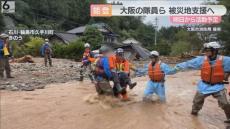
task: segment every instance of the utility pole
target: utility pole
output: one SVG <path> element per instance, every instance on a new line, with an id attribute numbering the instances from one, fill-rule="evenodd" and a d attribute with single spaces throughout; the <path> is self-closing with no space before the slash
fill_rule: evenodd
<path id="1" fill-rule="evenodd" d="M 157 34 L 158 24 L 158 20 L 159 20 L 156 16 L 154 25 L 155 31 L 155 47 L 157 44 Z"/>

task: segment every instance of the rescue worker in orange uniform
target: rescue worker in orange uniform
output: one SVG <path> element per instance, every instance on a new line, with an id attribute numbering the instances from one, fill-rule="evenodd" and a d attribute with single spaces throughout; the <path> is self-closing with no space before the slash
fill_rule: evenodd
<path id="1" fill-rule="evenodd" d="M 84 80 L 84 76 L 86 73 L 89 77 L 92 83 L 93 82 L 96 80 L 94 78 L 92 69 L 91 64 L 95 61 L 94 54 L 90 49 L 90 45 L 91 44 L 87 43 L 84 45 L 85 49 L 82 60 L 82 64 L 80 74 L 80 81 L 83 81 Z"/>
<path id="2" fill-rule="evenodd" d="M 115 63 L 114 65 L 115 60 L 113 59 L 116 59 L 112 56 L 110 48 L 106 47 L 107 46 L 102 46 L 99 51 L 100 51 L 101 56 L 100 57 L 96 64 L 96 71 L 95 73 L 97 82 L 98 81 L 100 81 L 104 79 L 109 80 L 107 81 L 112 80 L 114 83 L 114 87 L 116 87 L 116 88 L 119 94 L 120 93 L 124 91 L 124 87 L 123 89 L 120 84 L 119 77 L 115 70 Z"/>
<path id="3" fill-rule="evenodd" d="M 193 103 L 192 110 L 191 114 L 197 116 L 199 111 L 202 109 L 205 100 L 208 96 L 212 96 L 218 100 L 218 102 L 219 106 L 223 109 L 227 118 L 226 123 L 230 123 L 230 104 L 228 100 L 227 99 L 226 92 L 224 84 L 224 80 L 228 79 L 226 78 L 225 77 L 225 73 L 230 73 L 230 57 L 224 56 L 222 56 L 218 54 L 219 50 L 221 47 L 219 43 L 217 42 L 212 42 L 204 44 L 204 46 L 205 56 L 199 56 L 196 58 L 176 65 L 175 67 L 177 70 L 192 69 L 200 69 L 201 71 L 201 79 L 198 84 L 198 90 L 193 100 Z"/>
<path id="4" fill-rule="evenodd" d="M 116 51 L 115 60 L 115 68 L 117 73 L 119 77 L 120 84 L 125 90 L 121 95 L 122 99 L 127 100 L 128 98 L 126 90 L 126 86 L 129 85 L 129 88 L 132 89 L 138 84 L 136 83 L 137 82 L 133 83 L 132 84 L 130 77 L 129 78 L 130 70 L 130 64 L 128 60 L 126 58 L 125 60 L 124 54 L 124 50 L 122 48 L 118 48 Z M 117 96 L 118 96 L 117 90 L 115 86 L 114 88 L 114 95 Z"/>
<path id="5" fill-rule="evenodd" d="M 159 53 L 157 51 L 153 51 L 150 53 L 150 57 L 151 61 L 148 66 L 148 75 L 150 80 L 147 83 L 147 85 L 144 91 L 144 94 L 143 101 L 151 101 L 152 99 L 152 95 L 155 93 L 159 98 L 162 103 L 166 102 L 165 89 L 165 83 L 164 85 L 165 79 L 165 75 L 173 74 L 177 71 L 175 69 L 171 69 L 168 65 L 162 62 L 161 61 L 159 58 Z"/>

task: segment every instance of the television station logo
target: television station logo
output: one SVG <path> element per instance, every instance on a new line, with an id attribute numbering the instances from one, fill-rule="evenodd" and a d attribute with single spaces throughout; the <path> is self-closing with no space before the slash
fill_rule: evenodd
<path id="1" fill-rule="evenodd" d="M 1 13 L 15 13 L 15 0 L 2 0 L 1 3 L 1 7 L 0 10 L 1 8 Z"/>

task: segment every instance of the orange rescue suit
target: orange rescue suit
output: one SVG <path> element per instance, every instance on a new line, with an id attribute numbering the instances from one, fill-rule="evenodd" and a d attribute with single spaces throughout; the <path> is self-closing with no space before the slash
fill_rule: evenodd
<path id="1" fill-rule="evenodd" d="M 220 56 L 216 61 L 214 65 L 212 67 L 211 64 L 210 65 L 209 60 L 206 56 L 204 62 L 201 69 L 201 78 L 203 81 L 211 84 L 222 83 L 224 79 L 224 75 L 223 62 L 223 56 Z"/>
<path id="2" fill-rule="evenodd" d="M 148 69 L 148 73 L 149 77 L 152 81 L 159 82 L 163 81 L 165 76 L 164 72 L 162 71 L 160 66 L 161 62 L 159 60 L 159 62 L 154 65 L 156 66 L 152 66 L 152 63 L 150 63 Z"/>

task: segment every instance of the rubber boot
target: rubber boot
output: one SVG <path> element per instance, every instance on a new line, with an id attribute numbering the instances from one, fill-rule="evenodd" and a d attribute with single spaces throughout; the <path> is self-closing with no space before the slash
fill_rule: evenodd
<path id="1" fill-rule="evenodd" d="M 115 86 L 119 94 L 120 93 L 121 93 L 125 91 L 125 87 L 121 87 L 120 84 L 116 84 Z"/>
<path id="2" fill-rule="evenodd" d="M 91 74 L 88 75 L 92 83 L 95 83 L 95 79 L 93 75 Z"/>
<path id="3" fill-rule="evenodd" d="M 227 120 L 223 122 L 228 123 L 230 124 L 230 119 L 227 119 Z"/>
<path id="4" fill-rule="evenodd" d="M 14 77 L 10 75 L 11 76 L 7 76 L 7 78 L 14 78 Z"/>
<path id="5" fill-rule="evenodd" d="M 81 68 L 80 73 L 80 77 L 79 81 L 83 81 L 84 79 L 84 77 L 82 67 Z"/>
<path id="6" fill-rule="evenodd" d="M 4 79 L 4 75 L 2 74 L 0 74 L 0 80 L 3 79 Z"/>
<path id="7" fill-rule="evenodd" d="M 129 101 L 130 100 L 126 92 L 125 94 L 120 95 L 122 96 L 122 99 L 120 100 L 125 101 Z"/>
<path id="8" fill-rule="evenodd" d="M 53 67 L 52 62 L 49 62 L 50 67 Z"/>
<path id="9" fill-rule="evenodd" d="M 130 89 L 132 89 L 138 84 L 136 82 L 132 83 L 131 82 L 130 80 L 128 84 Z"/>
<path id="10" fill-rule="evenodd" d="M 196 111 L 192 111 L 191 114 L 192 115 L 194 116 L 198 116 L 198 112 Z"/>
<path id="11" fill-rule="evenodd" d="M 14 78 L 13 75 L 12 77 L 10 71 L 7 71 L 6 76 L 8 78 Z"/>
<path id="12" fill-rule="evenodd" d="M 83 81 L 84 79 L 84 78 L 81 74 L 79 81 Z"/>

